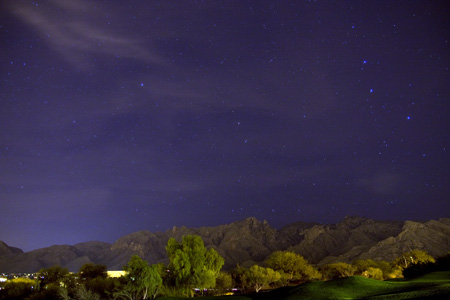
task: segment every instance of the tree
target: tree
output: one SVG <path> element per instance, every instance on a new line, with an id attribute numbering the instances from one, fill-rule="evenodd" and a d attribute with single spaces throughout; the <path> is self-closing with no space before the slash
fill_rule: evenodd
<path id="1" fill-rule="evenodd" d="M 157 295 L 159 290 L 163 283 L 162 278 L 160 274 L 159 267 L 159 265 L 151 265 L 148 270 L 147 274 L 148 286 L 147 286 L 149 295 L 152 295 L 152 298 L 156 298 Z"/>
<path id="2" fill-rule="evenodd" d="M 94 279 L 98 277 L 105 278 L 107 277 L 107 269 L 106 265 L 99 264 L 87 263 L 82 266 L 79 271 L 79 278 L 82 280 L 89 280 Z"/>
<path id="3" fill-rule="evenodd" d="M 298 282 L 304 282 L 313 279 L 320 279 L 320 274 L 314 267 L 309 264 L 307 260 L 300 255 L 293 252 L 285 251 L 275 251 L 266 259 L 265 264 L 269 267 L 281 273 L 288 283 L 293 281 Z"/>
<path id="4" fill-rule="evenodd" d="M 85 285 L 80 285 L 76 288 L 75 295 L 76 299 L 91 300 L 100 300 L 102 299 L 99 294 L 92 291 L 86 288 Z"/>
<path id="5" fill-rule="evenodd" d="M 249 280 L 249 270 L 245 268 L 238 265 L 237 266 L 237 267 L 232 270 L 231 273 L 232 279 L 234 283 L 234 286 L 240 289 L 242 293 L 246 293 L 251 284 Z"/>
<path id="6" fill-rule="evenodd" d="M 356 274 L 370 278 L 378 279 L 380 280 L 390 278 L 392 275 L 392 267 L 390 263 L 386 261 L 376 261 L 369 259 L 364 260 L 358 259 L 351 263 L 356 267 Z M 382 276 L 380 279 L 379 271 L 373 269 L 380 269 Z"/>
<path id="7" fill-rule="evenodd" d="M 41 286 L 43 287 L 47 285 L 48 284 L 55 283 L 53 284 L 59 285 L 59 283 L 63 281 L 67 274 L 69 274 L 68 269 L 57 265 L 51 267 L 42 269 L 38 272 L 41 280 Z"/>
<path id="8" fill-rule="evenodd" d="M 383 274 L 383 279 L 394 278 L 395 278 L 395 274 L 391 263 L 383 260 L 379 260 L 381 261 L 376 261 L 377 265 L 377 268 L 381 269 Z"/>
<path id="9" fill-rule="evenodd" d="M 378 280 L 383 280 L 383 272 L 380 268 L 372 267 L 368 267 L 362 274 L 362 276 L 369 278 L 375 279 Z"/>
<path id="10" fill-rule="evenodd" d="M 280 273 L 270 268 L 267 268 L 256 265 L 253 265 L 249 270 L 248 274 L 250 283 L 254 286 L 255 290 L 257 293 L 265 286 L 267 286 L 272 283 L 279 281 L 281 277 Z"/>
<path id="11" fill-rule="evenodd" d="M 98 276 L 98 277 L 86 281 L 81 284 L 82 285 L 88 290 L 99 295 L 100 295 L 101 300 L 102 299 L 108 298 L 111 293 L 117 288 L 120 283 L 120 279 L 116 278 L 113 278 L 109 277 L 105 278 Z M 80 285 L 76 286 L 79 287 Z"/>
<path id="12" fill-rule="evenodd" d="M 32 292 L 36 290 L 37 284 L 36 280 L 31 279 L 27 278 L 14 278 L 16 279 L 9 280 L 4 284 L 3 289 L 0 289 L 0 299 L 24 299 L 28 296 L 32 294 Z"/>
<path id="13" fill-rule="evenodd" d="M 412 278 L 424 275 L 431 272 L 446 271 L 450 271 L 450 252 L 447 255 L 437 258 L 435 262 L 430 261 L 426 262 L 423 261 L 415 264 L 411 264 L 406 268 L 402 270 L 402 273 L 405 278 Z"/>
<path id="14" fill-rule="evenodd" d="M 98 264 L 88 263 L 83 265 L 80 269 L 78 273 L 79 282 L 81 285 L 77 284 L 75 288 L 69 289 L 69 294 L 71 293 L 77 295 L 84 295 L 77 298 L 84 299 L 92 298 L 97 296 L 102 299 L 106 298 L 108 292 L 114 289 L 114 280 L 107 277 L 107 269 L 106 265 Z"/>
<path id="15" fill-rule="evenodd" d="M 214 287 L 216 283 L 216 279 L 224 263 L 224 259 L 218 254 L 216 250 L 212 249 L 207 250 L 204 245 L 203 241 L 200 236 L 188 235 L 182 237 L 181 243 L 178 243 L 174 238 L 170 238 L 166 247 L 166 250 L 170 261 L 169 268 L 170 271 L 174 277 L 175 283 L 176 286 L 181 288 L 185 294 L 192 294 L 192 288 L 198 288 L 205 289 Z"/>
<path id="16" fill-rule="evenodd" d="M 148 295 L 150 294 L 155 298 L 158 290 L 162 283 L 161 276 L 157 270 L 156 266 L 149 266 L 147 262 L 143 260 L 137 255 L 133 255 L 127 265 L 123 268 L 127 273 L 126 277 L 127 281 L 126 285 L 121 292 L 115 293 L 115 298 L 130 299 L 147 299 Z"/>
<path id="17" fill-rule="evenodd" d="M 36 293 L 32 294 L 28 297 L 24 299 L 31 300 L 61 300 L 61 291 L 65 289 L 63 288 L 62 288 L 53 283 L 54 284 L 48 284 L 45 288 L 41 289 Z M 19 298 L 22 299 L 24 298 Z"/>
<path id="18" fill-rule="evenodd" d="M 434 263 L 435 259 L 430 255 L 426 252 L 421 250 L 416 249 L 409 252 L 407 252 L 403 253 L 400 257 L 393 261 L 393 265 L 398 268 L 402 270 L 407 268 L 414 264 L 425 263 Z"/>
<path id="19" fill-rule="evenodd" d="M 346 277 L 353 276 L 357 269 L 356 267 L 350 264 L 339 262 L 337 263 L 333 263 L 325 265 L 321 268 L 322 273 L 325 278 L 330 279 L 336 279 Z"/>
<path id="20" fill-rule="evenodd" d="M 352 262 L 352 264 L 356 267 L 356 271 L 358 274 L 362 274 L 365 271 L 370 267 L 377 267 L 377 263 L 371 259 L 361 260 L 363 259 L 359 259 Z"/>
<path id="21" fill-rule="evenodd" d="M 229 273 L 221 271 L 216 279 L 216 289 L 218 290 L 219 294 L 223 294 L 225 293 L 232 288 L 233 288 L 233 282 L 232 277 Z"/>

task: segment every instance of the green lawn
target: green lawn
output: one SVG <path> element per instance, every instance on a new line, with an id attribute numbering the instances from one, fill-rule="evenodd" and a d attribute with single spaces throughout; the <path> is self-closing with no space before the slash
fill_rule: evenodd
<path id="1" fill-rule="evenodd" d="M 439 272 L 429 274 L 413 280 L 393 281 L 379 281 L 362 277 L 351 277 L 325 282 L 313 282 L 286 289 L 281 289 L 272 291 L 260 299 L 275 299 L 292 300 L 321 299 L 325 300 L 338 299 L 434 299 L 450 299 L 450 272 Z"/>
<path id="2" fill-rule="evenodd" d="M 306 300 L 310 299 L 315 300 L 362 299 L 380 300 L 421 299 L 450 299 L 450 272 L 434 272 L 413 280 L 379 281 L 357 276 L 324 282 L 320 281 L 307 283 L 293 287 L 286 287 L 266 292 L 242 296 L 203 297 L 198 299 L 213 300 L 264 300 L 268 299 L 291 300 Z M 168 300 L 175 300 L 184 298 L 161 298 Z"/>

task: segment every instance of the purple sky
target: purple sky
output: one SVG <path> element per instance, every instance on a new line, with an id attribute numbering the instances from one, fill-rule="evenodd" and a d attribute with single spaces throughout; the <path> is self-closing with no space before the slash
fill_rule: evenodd
<path id="1" fill-rule="evenodd" d="M 335 224 L 348 214 L 378 219 L 423 220 L 450 217 L 450 121 L 450 5 L 448 1 L 108 1 L 67 0 L 29 1 L 5 0 L 0 3 L 1 70 L 0 77 L 0 239 L 10 245 L 29 250 L 56 244 L 72 244 L 92 240 L 111 242 L 121 236 L 138 230 L 163 231 L 174 226 L 214 226 L 253 216 L 277 227 L 301 220 Z"/>

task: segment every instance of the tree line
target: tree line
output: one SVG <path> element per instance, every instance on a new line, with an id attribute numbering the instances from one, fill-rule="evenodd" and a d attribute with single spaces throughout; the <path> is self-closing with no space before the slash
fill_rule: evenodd
<path id="1" fill-rule="evenodd" d="M 149 299 L 161 296 L 183 296 L 222 295 L 233 292 L 248 293 L 290 285 L 295 285 L 314 280 L 329 280 L 356 275 L 381 280 L 392 278 L 418 276 L 427 271 L 450 270 L 450 254 L 436 260 L 424 251 L 416 250 L 404 253 L 392 262 L 370 260 L 354 260 L 351 264 L 341 262 L 327 264 L 318 268 L 312 265 L 301 255 L 287 251 L 275 251 L 260 265 L 256 264 L 248 268 L 239 266 L 228 272 L 223 271 L 224 260 L 215 249 L 206 249 L 200 236 L 186 235 L 178 243 L 173 237 L 167 242 L 166 250 L 169 260 L 168 266 L 162 263 L 150 265 L 139 256 L 133 255 L 124 267 L 125 275 L 118 278 L 107 277 L 107 269 L 106 265 L 86 264 L 81 267 L 78 273 L 69 273 L 67 269 L 59 266 L 42 269 L 38 272 L 38 279 L 21 278 L 7 281 L 0 291 L 0 299 L 21 299 L 36 300 L 45 299 L 80 300 L 84 299 L 95 300 L 105 299 L 126 300 Z"/>

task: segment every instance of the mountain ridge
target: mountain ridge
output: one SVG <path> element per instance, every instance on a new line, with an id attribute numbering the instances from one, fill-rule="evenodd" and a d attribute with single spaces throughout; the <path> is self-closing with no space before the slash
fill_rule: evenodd
<path id="1" fill-rule="evenodd" d="M 279 250 L 289 250 L 302 255 L 311 263 L 319 266 L 325 264 L 335 262 L 350 262 L 356 259 L 393 260 L 404 252 L 416 249 L 424 250 L 434 257 L 444 255 L 450 251 L 450 219 L 444 218 L 422 222 L 416 221 L 380 221 L 359 217 L 345 217 L 341 222 L 334 224 L 326 224 L 298 222 L 287 225 L 278 230 L 272 227 L 265 221 L 260 221 L 252 216 L 243 220 L 217 226 L 192 228 L 175 226 L 162 232 L 153 232 L 146 230 L 138 231 L 121 237 L 112 243 L 92 241 L 70 245 L 56 245 L 26 252 L 0 241 L 0 272 L 6 273 L 19 272 L 35 272 L 42 268 L 49 267 L 56 264 L 66 267 L 71 271 L 77 271 L 85 263 L 105 264 L 110 270 L 122 269 L 133 253 L 139 255 L 150 263 L 168 263 L 165 247 L 169 238 L 180 240 L 182 236 L 190 234 L 201 236 L 207 248 L 214 248 L 225 258 L 224 269 L 231 269 L 238 264 L 245 267 L 262 262 L 273 252 Z"/>

